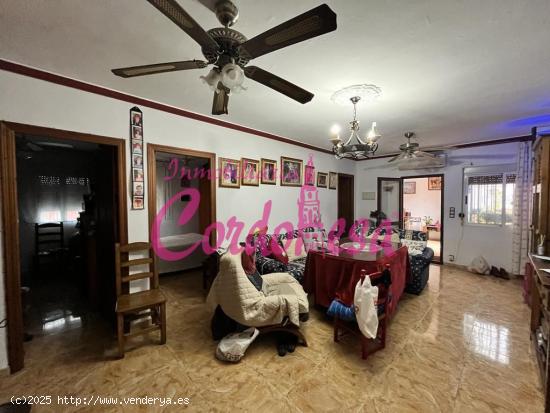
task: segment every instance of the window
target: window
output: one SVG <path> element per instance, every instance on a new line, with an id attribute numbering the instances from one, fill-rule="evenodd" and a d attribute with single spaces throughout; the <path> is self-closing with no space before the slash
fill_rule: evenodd
<path id="1" fill-rule="evenodd" d="M 471 224 L 492 225 L 507 225 L 512 224 L 513 214 L 514 193 L 516 176 L 515 172 L 483 172 L 483 168 L 466 168 L 464 176 L 465 188 L 465 206 L 467 222 Z M 508 171 L 511 168 L 503 168 Z"/>

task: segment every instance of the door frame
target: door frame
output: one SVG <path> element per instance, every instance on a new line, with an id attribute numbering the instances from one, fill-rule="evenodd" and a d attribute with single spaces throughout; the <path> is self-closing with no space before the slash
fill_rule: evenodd
<path id="1" fill-rule="evenodd" d="M 338 177 L 342 176 L 346 178 L 350 178 L 352 183 L 351 198 L 351 202 L 353 219 L 351 223 L 346 222 L 346 234 L 350 228 L 354 225 L 355 219 L 355 180 L 353 174 L 338 173 Z M 339 207 L 340 189 L 340 185 L 338 181 L 337 190 L 337 218 L 341 218 Z"/>
<path id="2" fill-rule="evenodd" d="M 153 231 L 151 229 L 157 213 L 156 202 L 156 184 L 157 180 L 156 173 L 156 153 L 160 152 L 183 156 L 190 156 L 202 158 L 209 160 L 211 177 L 210 175 L 210 223 L 216 222 L 216 157 L 215 153 L 200 151 L 191 149 L 174 147 L 150 143 L 147 143 L 147 160 L 148 212 L 149 234 L 149 241 L 152 242 L 151 235 Z M 210 243 L 215 242 L 217 233 L 213 230 L 210 237 Z"/>
<path id="3" fill-rule="evenodd" d="M 398 213 L 399 217 L 397 222 L 400 228 L 402 227 L 403 203 L 403 182 L 401 177 L 378 177 L 377 182 L 377 210 L 380 211 L 381 209 L 381 184 L 383 180 L 393 181 L 397 181 L 399 184 L 399 209 Z M 391 221 L 393 226 L 393 224 L 395 221 Z"/>
<path id="4" fill-rule="evenodd" d="M 21 297 L 20 255 L 18 203 L 16 160 L 16 148 L 17 134 L 37 135 L 60 140 L 74 140 L 115 147 L 117 158 L 117 165 L 116 178 L 117 185 L 115 189 L 118 200 L 118 216 L 117 241 L 121 243 L 128 243 L 127 185 L 126 164 L 126 144 L 127 140 L 64 130 L 4 121 L 0 121 L 0 190 L 2 202 L 1 215 L 3 226 L 2 238 L 3 246 L 6 309 L 7 322 L 8 362 L 11 375 L 24 367 L 23 320 Z"/>
<path id="5" fill-rule="evenodd" d="M 441 177 L 441 206 L 440 204 L 441 211 L 440 215 L 441 217 L 440 224 L 441 224 L 440 247 L 440 256 L 439 261 L 432 261 L 432 263 L 443 265 L 443 261 L 444 253 L 443 255 L 444 247 L 444 221 L 445 217 L 444 212 L 445 212 L 444 203 L 445 181 L 443 172 L 439 174 L 427 174 L 408 176 L 401 177 L 402 181 L 401 186 L 401 212 L 400 214 L 401 226 L 403 222 L 403 180 L 408 179 L 436 177 Z"/>

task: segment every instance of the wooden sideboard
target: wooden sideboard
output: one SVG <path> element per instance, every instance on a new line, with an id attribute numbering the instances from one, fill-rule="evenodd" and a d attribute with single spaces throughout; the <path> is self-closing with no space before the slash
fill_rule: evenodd
<path id="1" fill-rule="evenodd" d="M 529 254 L 530 261 L 533 268 L 532 274 L 531 291 L 531 319 L 530 324 L 531 340 L 539 367 L 541 382 L 545 398 L 545 412 L 550 412 L 549 372 L 550 372 L 549 356 L 550 314 L 550 274 L 543 271 L 543 269 L 550 269 L 550 261 L 543 260 L 536 258 Z"/>

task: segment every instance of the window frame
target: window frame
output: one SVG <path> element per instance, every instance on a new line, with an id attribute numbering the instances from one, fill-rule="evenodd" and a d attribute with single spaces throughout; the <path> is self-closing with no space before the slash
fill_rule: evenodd
<path id="1" fill-rule="evenodd" d="M 501 227 L 505 228 L 511 226 L 511 223 L 506 223 L 506 184 L 507 176 L 512 175 L 516 175 L 517 180 L 517 166 L 514 164 L 506 164 L 504 165 L 497 165 L 482 167 L 471 167 L 463 168 L 463 180 L 462 203 L 462 210 L 464 214 L 464 225 L 468 226 L 477 227 L 494 228 Z M 496 175 L 502 175 L 503 179 L 502 185 L 503 185 L 502 195 L 501 224 L 481 223 L 469 222 L 468 205 L 468 190 L 469 186 L 468 181 L 470 177 L 483 176 L 493 176 Z"/>

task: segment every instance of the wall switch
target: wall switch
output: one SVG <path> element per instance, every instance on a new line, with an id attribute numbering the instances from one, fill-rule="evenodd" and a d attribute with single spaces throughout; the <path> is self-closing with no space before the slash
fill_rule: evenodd
<path id="1" fill-rule="evenodd" d="M 449 218 L 455 218 L 455 207 L 450 207 L 449 210 Z"/>

